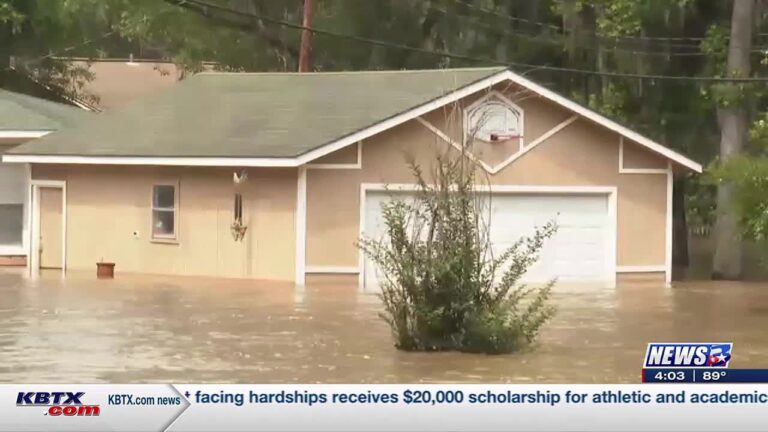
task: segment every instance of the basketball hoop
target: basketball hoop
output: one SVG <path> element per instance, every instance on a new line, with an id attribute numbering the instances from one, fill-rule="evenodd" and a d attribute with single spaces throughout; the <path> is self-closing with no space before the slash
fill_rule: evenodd
<path id="1" fill-rule="evenodd" d="M 494 133 L 490 134 L 490 141 L 493 142 L 500 142 L 512 140 L 521 138 L 521 135 L 517 134 L 499 134 Z"/>

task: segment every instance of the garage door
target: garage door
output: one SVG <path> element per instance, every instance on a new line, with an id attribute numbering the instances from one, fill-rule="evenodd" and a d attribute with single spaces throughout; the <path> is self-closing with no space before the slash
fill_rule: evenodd
<path id="1" fill-rule="evenodd" d="M 556 277 L 560 282 L 587 283 L 599 283 L 603 285 L 612 279 L 611 253 L 613 246 L 612 224 L 609 219 L 608 194 L 550 194 L 494 193 L 491 202 L 491 240 L 494 254 L 498 254 L 521 237 L 532 234 L 535 227 L 543 224 L 552 219 L 556 219 L 559 229 L 553 238 L 546 242 L 539 261 L 529 269 L 524 278 L 525 282 L 544 282 Z M 386 232 L 381 211 L 381 204 L 393 198 L 391 192 L 368 191 L 366 195 L 365 212 L 365 235 L 377 239 L 384 238 Z M 378 271 L 373 263 L 366 259 L 364 269 L 365 291 L 377 291 Z M 398 199 L 410 199 L 408 193 L 398 193 Z"/>

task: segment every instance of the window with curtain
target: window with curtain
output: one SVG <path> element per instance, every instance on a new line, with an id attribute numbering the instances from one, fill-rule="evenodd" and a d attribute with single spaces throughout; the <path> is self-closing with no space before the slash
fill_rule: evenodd
<path id="1" fill-rule="evenodd" d="M 152 239 L 177 239 L 178 186 L 174 184 L 157 184 L 153 186 L 152 201 Z"/>

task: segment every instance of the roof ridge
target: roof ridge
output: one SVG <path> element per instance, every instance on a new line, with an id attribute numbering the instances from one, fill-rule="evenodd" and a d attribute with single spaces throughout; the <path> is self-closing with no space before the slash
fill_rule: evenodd
<path id="1" fill-rule="evenodd" d="M 202 71 L 193 76 L 227 75 L 234 76 L 265 76 L 269 75 L 278 76 L 314 76 L 337 75 L 360 75 L 383 74 L 423 73 L 439 73 L 464 72 L 493 71 L 500 71 L 507 68 L 501 67 L 476 67 L 472 68 L 469 67 L 465 68 L 424 69 L 379 70 L 338 71 L 294 72 L 296 71 L 284 72 L 271 71 L 267 72 L 238 72 L 216 71 Z"/>

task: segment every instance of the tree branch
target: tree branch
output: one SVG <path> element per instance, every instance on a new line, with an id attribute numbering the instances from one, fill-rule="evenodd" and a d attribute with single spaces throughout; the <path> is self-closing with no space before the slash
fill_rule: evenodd
<path id="1" fill-rule="evenodd" d="M 241 15 L 231 16 L 217 12 L 213 12 L 204 6 L 182 0 L 162 0 L 163 2 L 195 13 L 208 19 L 213 23 L 227 27 L 244 31 L 253 32 L 264 40 L 273 48 L 290 57 L 297 58 L 299 54 L 297 48 L 290 45 L 280 38 L 276 33 L 272 31 L 259 19 L 250 19 Z"/>

